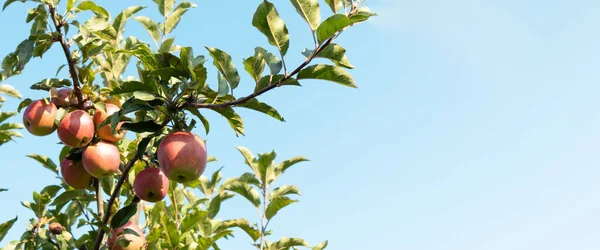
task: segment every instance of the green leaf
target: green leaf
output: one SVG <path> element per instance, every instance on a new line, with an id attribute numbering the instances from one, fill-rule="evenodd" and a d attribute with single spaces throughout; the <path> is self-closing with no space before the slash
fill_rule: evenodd
<path id="1" fill-rule="evenodd" d="M 17 221 L 18 217 L 16 217 L 13 219 L 8 221 L 1 224 L 0 225 L 0 241 L 4 240 L 3 239 L 14 224 Z"/>
<path id="2" fill-rule="evenodd" d="M 357 88 L 353 78 L 349 73 L 338 67 L 330 65 L 324 65 L 320 64 L 307 67 L 298 73 L 297 78 L 298 80 L 307 79 L 315 79 L 331 81 L 348 87 Z"/>
<path id="3" fill-rule="evenodd" d="M 194 68 L 193 59 L 194 61 L 193 54 L 193 48 L 191 47 L 182 47 L 180 50 L 180 60 L 183 67 L 185 69 L 190 73 L 193 82 L 197 81 L 195 71 L 194 73 Z"/>
<path id="4" fill-rule="evenodd" d="M 353 69 L 354 67 L 349 61 L 346 55 L 346 50 L 338 44 L 330 44 L 325 47 L 322 51 L 318 53 L 315 57 L 320 58 L 325 58 L 330 60 L 340 67 L 348 68 L 349 69 Z M 311 56 L 314 51 L 305 49 L 302 53 L 307 58 Z"/>
<path id="5" fill-rule="evenodd" d="M 273 151 L 270 152 L 262 154 L 258 154 L 259 158 L 258 159 L 258 170 L 259 170 L 262 182 L 267 184 L 271 183 L 274 179 L 275 177 L 274 172 L 275 172 L 273 164 L 273 162 L 276 157 L 276 153 Z"/>
<path id="6" fill-rule="evenodd" d="M 243 156 L 245 160 L 245 163 L 251 168 L 258 178 L 258 179 L 262 179 L 261 174 L 259 170 L 258 162 L 255 158 L 250 150 L 244 147 L 239 146 L 235 148 L 237 148 Z"/>
<path id="7" fill-rule="evenodd" d="M 175 0 L 155 0 L 155 2 L 157 2 L 159 11 L 162 16 L 166 16 L 172 11 Z"/>
<path id="8" fill-rule="evenodd" d="M 223 184 L 224 189 L 237 193 L 245 198 L 249 201 L 257 208 L 259 207 L 261 202 L 260 197 L 260 195 L 258 191 L 248 184 L 243 182 L 238 181 L 236 178 L 234 178 L 227 181 Z"/>
<path id="9" fill-rule="evenodd" d="M 32 101 L 32 100 L 28 98 L 26 99 L 24 99 L 19 105 L 17 109 L 17 112 L 21 112 L 22 109 L 26 107 L 33 102 Z"/>
<path id="10" fill-rule="evenodd" d="M 298 187 L 291 185 L 284 185 L 275 189 L 270 193 L 268 198 L 271 201 L 278 198 L 291 194 L 300 195 L 300 193 Z"/>
<path id="11" fill-rule="evenodd" d="M 350 19 L 345 15 L 341 14 L 337 14 L 328 18 L 318 27 L 316 31 L 318 42 L 321 44 L 327 40 L 331 38 L 337 33 L 341 31 L 351 25 Z"/>
<path id="12" fill-rule="evenodd" d="M 244 135 L 244 127 L 242 119 L 231 107 L 227 107 L 229 108 L 224 108 L 212 109 L 216 112 L 220 114 L 227 119 L 232 129 L 235 131 L 236 135 L 240 135 L 238 134 Z"/>
<path id="13" fill-rule="evenodd" d="M 46 194 L 50 196 L 51 198 L 55 197 L 58 192 L 63 187 L 56 185 L 48 185 L 50 186 L 46 186 L 41 192 L 41 194 Z"/>
<path id="14" fill-rule="evenodd" d="M 282 57 L 286 54 L 289 47 L 289 35 L 288 30 L 283 20 L 279 15 L 274 5 L 266 0 L 260 4 L 255 13 L 253 17 L 252 24 L 256 28 L 267 37 L 270 44 L 277 47 L 281 53 Z"/>
<path id="15" fill-rule="evenodd" d="M 182 17 L 190 8 L 195 8 L 197 5 L 193 3 L 184 1 L 179 4 L 169 16 L 165 23 L 165 30 L 166 34 L 169 34 L 176 28 Z"/>
<path id="16" fill-rule="evenodd" d="M 153 21 L 148 17 L 144 16 L 137 16 L 133 19 L 137 21 L 146 29 L 147 33 L 148 32 L 155 43 L 156 44 L 158 44 L 159 38 L 160 40 L 161 35 L 158 24 Z"/>
<path id="17" fill-rule="evenodd" d="M 247 172 L 247 173 L 242 174 L 242 175 L 239 179 L 239 181 L 243 182 L 256 186 L 257 188 L 261 188 L 261 185 L 259 180 L 257 179 L 255 174 Z"/>
<path id="18" fill-rule="evenodd" d="M 320 23 L 321 17 L 319 4 L 318 0 L 290 0 L 296 9 L 297 12 L 306 20 L 310 27 L 312 31 L 315 31 L 318 27 Z"/>
<path id="19" fill-rule="evenodd" d="M 171 38 L 167 39 L 162 42 L 160 47 L 158 51 L 160 53 L 168 53 L 170 51 L 173 44 L 175 38 Z"/>
<path id="20" fill-rule="evenodd" d="M 56 164 L 49 158 L 48 157 L 35 154 L 30 154 L 26 156 L 30 158 L 31 158 L 42 164 L 42 166 L 50 170 L 56 174 L 58 174 L 58 168 Z"/>
<path id="21" fill-rule="evenodd" d="M 238 105 L 237 106 L 257 111 L 263 113 L 276 119 L 280 121 L 284 122 L 285 120 L 279 113 L 276 109 L 265 103 L 260 102 L 256 99 L 254 98 L 242 104 Z"/>
<path id="22" fill-rule="evenodd" d="M 350 17 L 350 21 L 352 25 L 366 21 L 371 17 L 373 16 L 377 16 L 377 14 L 373 12 L 367 7 L 361 7 L 351 16 Z"/>
<path id="23" fill-rule="evenodd" d="M 268 221 L 269 220 L 274 216 L 283 208 L 295 202 L 299 202 L 297 200 L 293 200 L 285 196 L 281 196 L 272 200 L 267 207 L 267 210 L 265 211 L 265 215 Z"/>
<path id="24" fill-rule="evenodd" d="M 48 78 L 32 85 L 31 85 L 30 89 L 35 90 L 43 90 L 48 91 L 53 87 L 58 89 L 67 86 L 71 86 L 72 84 L 70 80 L 66 79 Z"/>
<path id="25" fill-rule="evenodd" d="M 297 238 L 293 238 L 283 237 L 278 241 L 273 243 L 272 247 L 274 247 L 274 249 L 288 249 L 292 247 L 299 246 L 301 246 L 308 247 L 309 245 L 305 240 Z"/>
<path id="26" fill-rule="evenodd" d="M 283 173 L 289 168 L 298 163 L 308 161 L 310 161 L 307 159 L 303 157 L 299 156 L 298 157 L 294 157 L 290 159 L 284 161 L 279 164 L 278 165 L 275 169 L 275 171 L 276 177 L 277 177 Z"/>
<path id="27" fill-rule="evenodd" d="M 188 111 L 200 119 L 204 126 L 206 134 L 208 134 L 210 130 L 210 126 L 208 121 L 198 110 L 198 109 L 191 107 L 192 108 L 187 108 Z"/>
<path id="28" fill-rule="evenodd" d="M 153 121 L 141 121 L 143 122 L 139 122 L 131 123 L 129 122 L 123 123 L 121 127 L 122 129 L 138 133 L 153 132 L 153 133 L 158 132 L 163 129 L 161 128 L 163 127 L 159 124 L 158 124 Z"/>
<path id="29" fill-rule="evenodd" d="M 255 52 L 254 56 L 252 56 L 244 60 L 243 64 L 246 71 L 252 76 L 257 84 L 262 77 L 262 76 L 266 62 L 266 61 L 263 54 L 261 50 L 257 49 Z"/>
<path id="30" fill-rule="evenodd" d="M 320 244 L 312 248 L 312 250 L 322 250 L 326 248 L 328 244 L 328 241 L 324 241 L 326 242 L 323 242 Z"/>
<path id="31" fill-rule="evenodd" d="M 87 194 L 88 193 L 83 190 L 68 190 L 58 195 L 50 205 L 57 206 L 59 206 L 66 203 L 76 199 L 81 200 L 87 200 L 93 197 Z"/>
<path id="32" fill-rule="evenodd" d="M 231 89 L 236 89 L 240 81 L 240 77 L 236 68 L 230 55 L 223 51 L 219 49 L 210 47 L 205 47 L 209 52 L 213 59 L 213 63 L 215 66 L 231 86 Z"/>
<path id="33" fill-rule="evenodd" d="M 227 81 L 224 77 L 220 72 L 217 72 L 218 84 L 218 97 L 222 97 L 227 95 L 229 92 L 229 86 Z"/>
<path id="34" fill-rule="evenodd" d="M 0 86 L 0 93 L 2 93 L 16 98 L 21 99 L 22 97 L 18 90 L 17 90 L 13 87 L 7 84 L 3 84 L 1 85 Z"/>
<path id="35" fill-rule="evenodd" d="M 116 30 L 117 34 L 117 40 L 120 40 L 124 31 L 125 25 L 127 20 L 133 16 L 135 14 L 145 8 L 147 8 L 144 6 L 131 6 L 122 11 L 114 20 L 112 25 L 115 30 Z"/>
<path id="36" fill-rule="evenodd" d="M 0 188 L 0 192 L 4 192 L 8 191 L 8 189 L 2 188 Z"/>
<path id="37" fill-rule="evenodd" d="M 150 136 L 148 137 L 146 137 L 139 142 L 137 150 L 137 156 L 136 154 L 137 159 L 143 159 L 143 155 L 145 154 L 147 147 L 152 139 L 154 137 Z"/>
<path id="38" fill-rule="evenodd" d="M 241 229 L 247 233 L 253 240 L 253 241 L 257 241 L 260 237 L 260 232 L 258 229 L 251 225 L 249 221 L 245 219 L 236 219 L 234 220 L 227 220 L 223 222 L 220 226 L 218 230 L 219 231 L 233 227 L 237 227 Z"/>
<path id="39" fill-rule="evenodd" d="M 337 13 L 341 8 L 344 0 L 325 0 L 325 1 L 328 5 L 332 11 L 333 13 Z"/>
<path id="40" fill-rule="evenodd" d="M 262 54 L 263 57 L 268 65 L 270 69 L 271 75 L 276 75 L 280 72 L 283 67 L 282 61 L 275 55 L 269 52 L 265 49 L 261 47 L 256 47 L 255 50 L 255 54 Z"/>
<path id="41" fill-rule="evenodd" d="M 186 214 L 181 223 L 179 231 L 183 234 L 187 232 L 196 226 L 199 222 L 207 217 L 208 213 L 207 211 L 202 211 L 198 209 L 193 209 L 191 213 L 187 214 Z"/>
<path id="42" fill-rule="evenodd" d="M 137 91 L 141 91 L 154 92 L 157 90 L 156 86 L 139 82 L 137 81 L 127 81 L 122 83 L 111 91 L 111 95 L 118 95 L 132 93 Z"/>
<path id="43" fill-rule="evenodd" d="M 89 10 L 95 13 L 96 15 L 101 16 L 107 18 L 111 17 L 110 16 L 108 11 L 102 7 L 96 4 L 95 2 L 91 1 L 82 1 L 77 7 L 78 10 L 84 11 Z"/>
<path id="44" fill-rule="evenodd" d="M 11 4 L 18 1 L 23 2 L 27 1 L 25 0 L 6 0 L 5 4 L 4 4 L 2 9 L 4 12 L 4 8 L 5 9 Z"/>
<path id="45" fill-rule="evenodd" d="M 18 113 L 14 112 L 0 112 L 0 123 L 4 122 L 6 120 L 11 117 L 18 115 Z"/>
<path id="46" fill-rule="evenodd" d="M 222 192 L 215 196 L 211 201 L 208 206 L 208 218 L 213 218 L 217 215 L 220 210 L 220 206 L 222 202 L 233 197 L 233 194 L 232 194 L 228 192 Z"/>
<path id="47" fill-rule="evenodd" d="M 136 214 L 137 210 L 137 203 L 133 203 L 129 205 L 124 207 L 115 213 L 110 223 L 111 228 L 115 229 L 121 227 L 127 223 L 130 219 L 132 217 Z"/>

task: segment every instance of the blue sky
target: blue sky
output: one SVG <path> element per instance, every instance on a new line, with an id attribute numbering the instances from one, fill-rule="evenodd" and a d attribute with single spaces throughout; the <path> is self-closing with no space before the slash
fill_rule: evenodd
<path id="1" fill-rule="evenodd" d="M 195 131 L 207 139 L 209 154 L 219 157 L 220 162 L 209 166 L 207 174 L 224 165 L 224 177 L 233 177 L 247 170 L 234 146 L 246 146 L 256 153 L 277 150 L 280 160 L 302 154 L 312 160 L 291 170 L 278 184 L 297 184 L 302 192 L 301 202 L 281 212 L 271 225 L 276 237 L 284 235 L 304 238 L 314 245 L 328 238 L 331 249 L 487 250 L 515 249 L 582 250 L 600 249 L 600 199 L 596 195 L 600 185 L 600 119 L 599 108 L 600 54 L 600 2 L 580 0 L 481 1 L 469 0 L 367 0 L 367 4 L 381 16 L 344 33 L 339 43 L 347 48 L 350 61 L 357 67 L 352 72 L 360 88 L 350 89 L 329 82 L 309 81 L 301 88 L 280 88 L 261 98 L 278 108 L 288 122 L 282 123 L 249 111 L 240 111 L 245 119 L 247 137 L 237 138 L 220 116 L 210 115 L 212 131 L 206 138 L 200 128 Z M 218 47 L 230 53 L 240 68 L 241 59 L 251 55 L 256 45 L 267 46 L 266 39 L 249 23 L 258 1 L 201 1 L 176 30 L 177 44 L 192 45 L 198 53 L 204 45 Z M 18 202 L 31 199 L 31 193 L 54 181 L 51 174 L 23 155 L 38 153 L 57 158 L 59 147 L 55 136 L 40 138 L 27 135 L 25 139 L 0 147 L 4 175 L 0 175 L 0 186 L 11 190 L 0 194 L 3 202 L 1 222 L 18 215 L 20 219 L 6 239 L 18 238 L 31 215 Z M 7 80 L 28 96 L 41 96 L 45 93 L 25 90 L 31 83 L 52 75 L 64 59 L 56 46 L 42 61 L 36 60 L 28 66 L 24 75 Z M 308 29 L 287 1 L 275 1 L 292 34 L 288 63 L 295 66 L 302 61 L 301 50 L 312 43 Z M 28 29 L 24 22 L 26 8 L 19 2 L 0 14 L 4 35 L 0 43 L 0 54 L 7 54 L 26 36 Z M 239 198 L 229 202 L 222 212 L 223 217 L 255 218 L 252 206 Z M 222 249 L 248 249 L 249 239 L 240 233 L 235 239 L 222 243 Z M 107 1 L 110 12 L 132 5 L 150 5 L 151 1 Z M 138 24 L 131 22 L 126 31 L 149 40 Z M 248 75 L 241 74 L 246 84 L 238 93 L 251 88 Z M 13 110 L 18 101 L 12 100 L 4 107 Z M 154 15 L 155 9 L 147 9 L 141 14 Z M 323 15 L 331 13 L 323 7 Z"/>

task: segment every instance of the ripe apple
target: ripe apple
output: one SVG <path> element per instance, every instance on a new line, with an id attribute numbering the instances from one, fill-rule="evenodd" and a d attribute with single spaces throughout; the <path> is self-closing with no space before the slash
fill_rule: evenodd
<path id="1" fill-rule="evenodd" d="M 53 103 L 49 102 L 47 103 L 43 100 L 38 100 L 29 104 L 23 114 L 23 123 L 27 130 L 32 134 L 38 136 L 44 136 L 50 134 L 56 130 L 55 120 L 57 113 L 57 107 Z"/>
<path id="2" fill-rule="evenodd" d="M 51 98 L 51 102 L 52 102 L 58 107 L 67 107 L 72 105 L 71 98 L 70 98 L 72 91 L 72 89 L 68 88 L 62 88 L 57 91 L 57 97 L 55 97 Z M 74 102 L 77 102 L 76 98 Z"/>
<path id="3" fill-rule="evenodd" d="M 114 250 L 139 250 L 143 249 L 146 243 L 146 239 L 142 231 L 137 224 L 133 223 L 132 221 L 128 221 L 126 224 L 119 228 L 111 230 L 111 234 L 108 239 L 108 243 L 109 249 Z M 122 239 L 129 241 L 128 247 L 123 247 L 117 242 Z M 136 232 L 139 236 L 132 234 L 125 234 L 124 231 L 127 227 L 128 228 Z"/>
<path id="4" fill-rule="evenodd" d="M 184 183 L 196 180 L 199 178 L 205 169 L 207 162 L 207 151 L 203 140 L 196 135 L 189 132 L 175 132 L 168 135 L 163 139 L 158 148 L 157 153 L 159 164 L 163 172 L 169 179 L 180 183 Z"/>
<path id="5" fill-rule="evenodd" d="M 84 189 L 90 186 L 92 182 L 92 177 L 85 169 L 81 161 L 73 161 L 65 158 L 61 163 L 61 174 L 65 182 L 70 186 L 76 189 Z"/>
<path id="6" fill-rule="evenodd" d="M 90 115 L 86 112 L 82 110 L 77 110 L 67 114 L 62 120 L 59 125 L 57 133 L 59 138 L 64 144 L 69 146 L 73 148 L 81 148 L 90 143 L 93 138 L 94 134 L 94 124 L 92 119 Z"/>
<path id="7" fill-rule="evenodd" d="M 161 200 L 167 195 L 169 187 L 169 181 L 160 168 L 148 168 L 141 171 L 136 177 L 134 183 L 134 191 L 137 196 L 141 199 L 150 202 L 156 202 Z"/>
<path id="8" fill-rule="evenodd" d="M 123 122 L 119 122 L 115 131 L 115 134 L 113 134 L 111 128 L 112 128 L 110 124 L 105 125 L 98 129 L 97 134 L 101 139 L 112 142 L 116 142 L 120 140 L 125 136 L 126 132 L 125 130 L 119 130 Z M 111 115 L 114 113 L 119 111 L 121 109 L 115 105 L 110 103 L 106 103 L 106 113 L 99 109 L 96 109 L 93 119 L 95 126 L 99 125 Z"/>
<path id="9" fill-rule="evenodd" d="M 48 228 L 50 232 L 54 235 L 57 235 L 62 234 L 63 230 L 63 228 L 61 224 L 56 222 L 50 223 Z"/>
<path id="10" fill-rule="evenodd" d="M 90 175 L 96 178 L 101 178 L 105 176 L 109 176 L 117 172 L 120 164 L 120 154 L 118 148 L 113 144 L 105 141 L 101 141 L 95 144 L 89 145 L 84 151 L 82 157 L 82 162 L 85 169 Z"/>

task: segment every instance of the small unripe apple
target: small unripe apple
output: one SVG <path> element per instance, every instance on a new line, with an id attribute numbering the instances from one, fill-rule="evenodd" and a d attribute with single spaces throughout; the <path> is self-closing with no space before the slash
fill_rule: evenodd
<path id="1" fill-rule="evenodd" d="M 169 179 L 180 183 L 184 183 L 196 180 L 199 178 L 204 171 L 207 163 L 207 153 L 204 141 L 201 138 L 194 134 L 189 132 L 174 132 L 174 133 L 167 135 L 161 142 L 158 148 L 157 153 L 159 164 L 163 172 Z"/>
<path id="2" fill-rule="evenodd" d="M 86 170 L 83 166 L 82 161 L 73 161 L 65 158 L 61 163 L 61 174 L 65 182 L 70 186 L 76 189 L 84 189 L 88 187 L 92 184 L 92 177 Z"/>
<path id="3" fill-rule="evenodd" d="M 49 230 L 53 235 L 57 235 L 62 234 L 63 230 L 62 224 L 54 222 L 49 225 Z"/>
<path id="4" fill-rule="evenodd" d="M 57 133 L 59 138 L 64 144 L 73 148 L 81 148 L 90 143 L 93 138 L 94 134 L 94 124 L 92 119 L 90 115 L 86 112 L 82 110 L 77 110 L 67 114 L 62 120 L 59 125 Z"/>
<path id="5" fill-rule="evenodd" d="M 43 100 L 38 100 L 29 104 L 23 114 L 23 123 L 26 128 L 32 135 L 41 136 L 45 136 L 50 134 L 56 130 L 55 120 L 57 113 L 57 107 L 53 103 L 49 102 L 47 103 Z"/>
<path id="6" fill-rule="evenodd" d="M 161 169 L 157 168 L 148 168 L 141 171 L 136 177 L 134 183 L 134 191 L 137 196 L 141 199 L 150 202 L 156 202 L 161 200 L 167 195 L 169 187 L 169 181 Z"/>
<path id="7" fill-rule="evenodd" d="M 122 139 L 126 135 L 126 131 L 120 129 L 123 122 L 119 122 L 115 131 L 115 134 L 112 133 L 112 128 L 110 124 L 105 125 L 99 128 L 98 129 L 97 134 L 101 139 L 112 142 L 116 142 Z M 120 108 L 114 104 L 106 103 L 106 113 L 100 109 L 96 109 L 93 119 L 95 126 L 99 125 L 103 122 L 111 115 L 120 110 Z"/>
<path id="8" fill-rule="evenodd" d="M 108 239 L 108 243 L 109 249 L 114 250 L 139 250 L 143 249 L 146 243 L 146 238 L 139 226 L 131 221 L 128 221 L 126 224 L 119 228 L 111 230 L 111 234 Z M 123 247 L 117 242 L 122 239 L 129 241 L 128 247 Z M 124 231 L 126 228 L 130 229 L 136 232 L 139 236 L 132 234 L 125 234 Z"/>
<path id="9" fill-rule="evenodd" d="M 100 178 L 111 175 L 117 172 L 119 168 L 120 162 L 120 154 L 118 148 L 113 144 L 105 141 L 101 141 L 95 144 L 90 145 L 85 149 L 82 155 L 82 162 L 85 169 L 90 175 L 96 178 Z"/>
<path id="10" fill-rule="evenodd" d="M 70 95 L 71 97 L 72 89 L 68 88 L 62 88 L 57 91 L 57 95 L 58 96 L 51 98 L 51 102 L 52 102 L 58 107 L 68 107 L 72 105 Z"/>

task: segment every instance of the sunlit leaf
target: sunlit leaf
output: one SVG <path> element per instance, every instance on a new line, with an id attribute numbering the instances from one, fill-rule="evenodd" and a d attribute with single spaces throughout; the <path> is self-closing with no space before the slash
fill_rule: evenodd
<path id="1" fill-rule="evenodd" d="M 253 17 L 252 24 L 256 28 L 267 37 L 270 44 L 278 48 L 282 55 L 286 54 L 289 47 L 289 35 L 288 30 L 283 20 L 279 15 L 274 5 L 266 0 L 260 4 L 255 13 Z"/>

